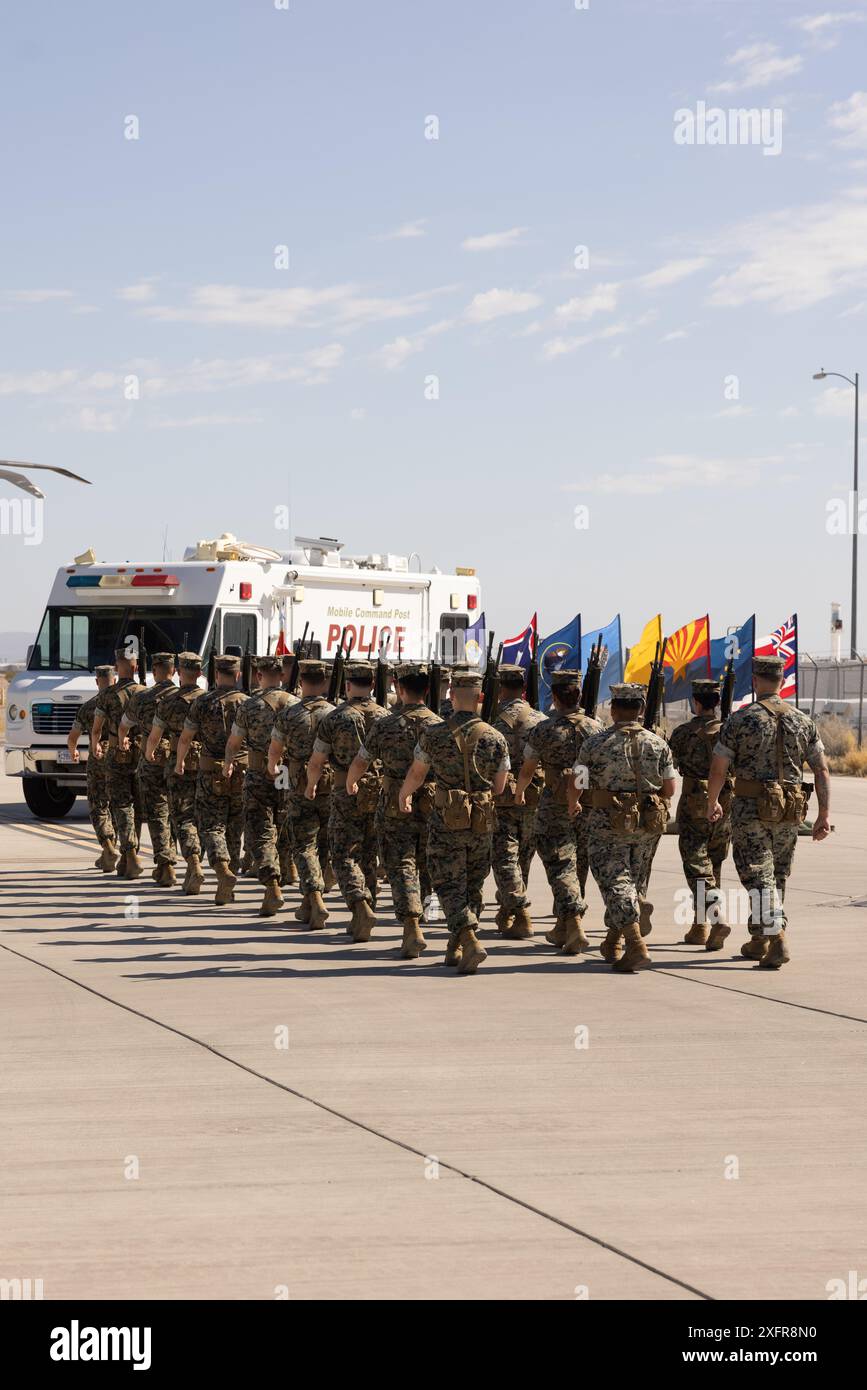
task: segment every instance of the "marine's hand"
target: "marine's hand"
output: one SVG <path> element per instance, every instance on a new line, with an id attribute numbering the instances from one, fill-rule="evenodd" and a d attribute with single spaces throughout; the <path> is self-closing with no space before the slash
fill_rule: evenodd
<path id="1" fill-rule="evenodd" d="M 826 838 L 829 834 L 831 829 L 828 816 L 825 814 L 819 814 L 816 818 L 813 824 L 812 835 L 813 840 L 818 842 Z"/>

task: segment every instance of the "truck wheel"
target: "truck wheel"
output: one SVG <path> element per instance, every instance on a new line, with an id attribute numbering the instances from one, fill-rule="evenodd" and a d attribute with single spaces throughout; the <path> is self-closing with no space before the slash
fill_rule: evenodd
<path id="1" fill-rule="evenodd" d="M 35 816 L 41 819 L 58 820 L 66 816 L 74 805 L 76 798 L 76 793 L 70 789 L 58 786 L 54 780 L 46 778 L 26 777 L 22 780 L 25 800 L 29 808 Z"/>

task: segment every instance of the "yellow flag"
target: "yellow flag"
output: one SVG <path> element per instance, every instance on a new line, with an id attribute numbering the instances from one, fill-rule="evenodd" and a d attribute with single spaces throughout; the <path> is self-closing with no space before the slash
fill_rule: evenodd
<path id="1" fill-rule="evenodd" d="M 661 614 L 658 614 L 646 624 L 639 640 L 631 649 L 624 675 L 624 682 L 647 683 L 657 647 L 662 641 L 662 625 Z"/>

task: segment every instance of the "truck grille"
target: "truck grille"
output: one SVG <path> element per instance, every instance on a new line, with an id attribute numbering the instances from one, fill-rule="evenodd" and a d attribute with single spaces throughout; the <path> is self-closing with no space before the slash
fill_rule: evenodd
<path id="1" fill-rule="evenodd" d="M 67 735 L 70 731 L 80 706 L 71 704 L 67 705 L 41 703 L 32 705 L 32 723 L 34 733 L 46 735 Z"/>

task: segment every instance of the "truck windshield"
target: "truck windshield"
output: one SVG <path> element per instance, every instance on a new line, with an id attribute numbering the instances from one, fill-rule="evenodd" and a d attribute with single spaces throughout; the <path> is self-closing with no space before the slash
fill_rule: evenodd
<path id="1" fill-rule="evenodd" d="M 110 608 L 49 607 L 46 611 L 28 663 L 28 670 L 92 670 L 97 664 L 113 664 L 115 649 L 123 645 L 123 639 L 132 633 L 147 652 L 191 650 L 201 653 L 211 608 L 204 606 L 164 608 L 119 606 Z"/>

